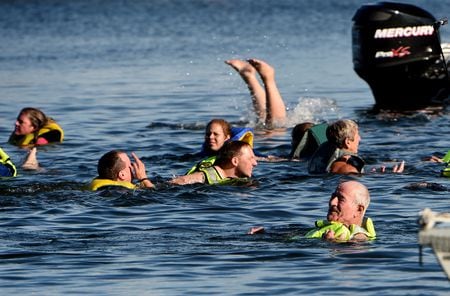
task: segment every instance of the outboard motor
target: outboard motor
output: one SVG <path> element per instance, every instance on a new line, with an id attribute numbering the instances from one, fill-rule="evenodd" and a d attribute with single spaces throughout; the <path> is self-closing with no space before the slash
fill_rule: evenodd
<path id="1" fill-rule="evenodd" d="M 438 21 L 428 12 L 414 5 L 387 2 L 361 6 L 353 18 L 352 38 L 354 71 L 369 84 L 376 102 L 375 107 L 378 109 L 415 110 L 429 106 L 442 105 L 449 95 L 450 86 L 448 69 L 442 52 L 439 34 L 439 27 L 447 22 L 446 20 Z"/>

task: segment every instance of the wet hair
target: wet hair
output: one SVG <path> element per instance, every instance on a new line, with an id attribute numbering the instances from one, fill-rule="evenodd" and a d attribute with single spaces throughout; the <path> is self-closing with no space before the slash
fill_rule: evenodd
<path id="1" fill-rule="evenodd" d="M 231 130 L 231 126 L 226 120 L 222 119 L 212 119 L 207 125 L 205 129 L 205 131 L 209 131 L 208 130 L 212 124 L 218 124 L 222 127 L 225 137 L 228 136 L 232 137 L 230 136 L 232 135 Z"/>
<path id="2" fill-rule="evenodd" d="M 305 122 L 295 125 L 291 133 L 291 148 L 290 157 L 293 158 L 298 145 L 300 144 L 300 142 L 309 129 L 315 125 L 310 122 Z M 318 147 L 317 142 L 313 138 L 312 134 L 307 134 L 307 143 L 305 147 L 300 154 L 300 158 L 309 157 L 316 151 Z"/>
<path id="3" fill-rule="evenodd" d="M 222 147 L 219 151 L 217 158 L 214 164 L 220 167 L 226 166 L 229 165 L 234 156 L 235 157 L 236 157 L 242 154 L 242 150 L 244 147 L 248 147 L 252 149 L 250 145 L 246 142 L 242 141 L 227 141 Z"/>
<path id="4" fill-rule="evenodd" d="M 47 116 L 40 110 L 36 108 L 28 107 L 26 107 L 21 110 L 18 116 L 18 119 L 21 115 L 25 115 L 29 118 L 32 125 L 36 130 L 40 129 L 47 124 L 48 120 L 49 120 Z"/>
<path id="5" fill-rule="evenodd" d="M 353 141 L 355 137 L 356 132 L 359 126 L 353 120 L 343 119 L 344 120 L 339 120 L 329 125 L 326 132 L 327 138 L 328 140 L 339 148 L 343 148 L 345 144 L 345 140 L 348 139 Z"/>
<path id="6" fill-rule="evenodd" d="M 124 169 L 125 163 L 121 159 L 119 155 L 126 152 L 119 150 L 113 150 L 106 153 L 99 159 L 97 169 L 99 178 L 102 179 L 116 180 L 119 172 Z"/>

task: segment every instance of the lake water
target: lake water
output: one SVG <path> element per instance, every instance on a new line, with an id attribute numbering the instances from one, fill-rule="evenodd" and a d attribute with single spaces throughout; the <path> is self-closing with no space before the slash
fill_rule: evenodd
<path id="1" fill-rule="evenodd" d="M 367 85 L 354 72 L 351 58 L 351 18 L 364 1 L 341 0 L 319 1 L 293 0 L 273 1 L 205 0 L 201 1 L 51 0 L 45 1 L 0 1 L 0 144 L 18 164 L 26 152 L 6 143 L 20 108 L 28 106 L 39 107 L 61 124 L 66 134 L 65 144 L 39 148 L 38 155 L 44 172 L 21 171 L 19 177 L 0 182 L 0 290 L 4 295 L 17 294 L 57 295 L 66 294 L 117 295 L 311 295 L 448 295 L 449 283 L 430 248 L 424 248 L 424 265 L 419 264 L 417 217 L 425 206 L 440 212 L 449 212 L 449 179 L 438 177 L 442 166 L 421 161 L 422 157 L 449 150 L 449 112 L 433 115 L 421 112 L 407 116 L 382 116 L 368 113 L 375 102 Z M 254 171 L 255 186 L 245 187 L 184 186 L 122 194 L 101 194 L 83 189 L 96 174 L 96 162 L 104 152 L 117 148 L 134 151 L 142 158 L 152 179 L 161 183 L 175 175 L 183 174 L 196 160 L 185 156 L 200 150 L 205 125 L 211 118 L 222 117 L 237 125 L 254 123 L 248 91 L 238 75 L 222 62 L 228 58 L 263 58 L 276 68 L 279 87 L 289 110 L 290 126 L 305 120 L 319 121 L 350 117 L 359 123 L 361 136 L 360 153 L 370 165 L 392 164 L 400 160 L 407 161 L 404 174 L 367 174 L 358 178 L 370 189 L 372 201 L 367 213 L 374 221 L 379 237 L 373 242 L 354 244 L 336 244 L 315 240 L 288 240 L 291 235 L 304 233 L 326 214 L 328 200 L 341 176 L 308 176 L 305 163 L 291 162 L 272 163 L 260 162 Z M 283 133 L 269 135 L 259 131 L 254 144 L 260 152 L 285 155 L 289 152 L 289 129 Z M 438 18 L 450 15 L 450 4 L 444 0 L 408 1 L 426 9 Z M 247 229 L 257 225 L 266 226 L 266 235 L 246 236 Z M 441 28 L 441 40 L 450 42 L 450 26 Z M 416 187 L 418 182 L 426 182 L 432 186 Z"/>

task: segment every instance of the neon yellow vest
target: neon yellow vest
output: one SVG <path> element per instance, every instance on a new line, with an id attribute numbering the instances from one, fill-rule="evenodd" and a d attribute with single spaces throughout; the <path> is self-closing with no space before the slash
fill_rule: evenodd
<path id="1" fill-rule="evenodd" d="M 199 171 L 202 169 L 208 168 L 213 166 L 217 158 L 217 156 L 212 156 L 205 159 L 204 159 L 192 167 L 185 175 L 188 175 Z"/>
<path id="2" fill-rule="evenodd" d="M 18 176 L 17 175 L 17 170 L 15 166 L 6 152 L 2 151 L 4 150 L 0 148 L 0 163 L 8 167 L 12 170 L 12 177 Z"/>
<path id="3" fill-rule="evenodd" d="M 214 166 L 209 167 L 201 168 L 199 171 L 204 173 L 206 182 L 204 183 L 211 185 L 215 184 L 218 185 L 239 185 L 248 184 L 250 180 L 249 178 L 223 178 L 218 172 Z"/>
<path id="4" fill-rule="evenodd" d="M 371 218 L 364 218 L 362 226 L 355 225 L 353 224 L 348 227 L 342 223 L 333 221 L 320 220 L 316 221 L 316 228 L 308 232 L 305 236 L 307 238 L 321 238 L 328 230 L 332 230 L 335 234 L 335 237 L 343 241 L 348 241 L 352 239 L 355 235 L 361 233 L 366 235 L 370 239 L 376 239 L 376 234 L 375 229 Z"/>
<path id="5" fill-rule="evenodd" d="M 18 146 L 22 146 L 33 145 L 39 136 L 51 131 L 56 130 L 60 132 L 60 137 L 59 142 L 63 142 L 64 137 L 64 133 L 62 128 L 53 120 L 49 119 L 48 123 L 43 127 L 36 132 L 22 136 L 18 136 L 14 134 L 14 131 L 11 135 L 9 141 L 10 143 Z"/>
<path id="6" fill-rule="evenodd" d="M 102 188 L 102 187 L 111 186 L 116 186 L 125 188 L 133 190 L 138 188 L 136 185 L 130 182 L 126 181 L 115 181 L 108 179 L 104 179 L 94 178 L 91 183 L 88 190 L 95 191 Z"/>
<path id="7" fill-rule="evenodd" d="M 449 163 L 446 168 L 443 169 L 441 173 L 442 176 L 445 177 L 450 177 L 450 163 Z"/>
<path id="8" fill-rule="evenodd" d="M 205 183 L 208 184 L 212 185 L 213 184 L 219 184 L 225 182 L 225 181 L 230 178 L 223 178 L 218 172 L 213 165 L 209 167 L 203 167 L 199 169 L 199 171 L 204 173 L 206 181 Z"/>
<path id="9" fill-rule="evenodd" d="M 450 163 L 450 149 L 443 158 L 443 162 Z"/>
<path id="10" fill-rule="evenodd" d="M 450 149 L 445 156 L 444 155 L 443 161 L 447 163 L 447 167 L 442 170 L 441 175 L 441 176 L 446 177 L 450 177 Z"/>

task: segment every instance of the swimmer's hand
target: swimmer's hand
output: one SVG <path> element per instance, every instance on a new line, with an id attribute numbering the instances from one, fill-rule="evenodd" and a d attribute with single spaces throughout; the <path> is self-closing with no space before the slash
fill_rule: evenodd
<path id="1" fill-rule="evenodd" d="M 405 165 L 405 161 L 401 161 L 401 162 L 397 164 L 392 167 L 392 172 L 395 173 L 403 173 Z M 378 169 L 376 168 L 372 168 L 371 172 L 375 172 L 380 171 L 378 172 L 385 173 L 386 171 L 386 166 L 382 166 Z"/>
<path id="2" fill-rule="evenodd" d="M 261 233 L 265 232 L 264 231 L 264 227 L 252 227 L 248 232 L 247 234 L 251 235 Z"/>
<path id="3" fill-rule="evenodd" d="M 393 170 L 394 173 L 402 173 L 404 171 L 405 161 L 402 161 L 398 164 L 394 165 Z"/>
<path id="4" fill-rule="evenodd" d="M 327 231 L 323 234 L 322 238 L 326 240 L 333 241 L 335 240 L 335 235 L 334 231 L 330 230 Z"/>
<path id="5" fill-rule="evenodd" d="M 145 165 L 140 159 L 133 151 L 131 154 L 134 160 L 131 164 L 133 168 L 134 172 L 135 178 L 139 180 L 140 184 L 141 187 L 152 188 L 155 186 L 147 176 Z"/>
<path id="6" fill-rule="evenodd" d="M 36 170 L 40 169 L 39 163 L 37 159 L 37 149 L 38 148 L 34 147 L 29 150 L 25 159 L 23 163 L 22 164 L 22 168 L 26 170 Z"/>
<path id="7" fill-rule="evenodd" d="M 335 232 L 331 230 L 328 230 L 323 234 L 322 239 L 333 242 L 345 242 L 346 240 L 345 234 L 344 233 L 342 234 L 338 237 L 335 236 Z"/>

